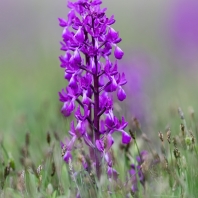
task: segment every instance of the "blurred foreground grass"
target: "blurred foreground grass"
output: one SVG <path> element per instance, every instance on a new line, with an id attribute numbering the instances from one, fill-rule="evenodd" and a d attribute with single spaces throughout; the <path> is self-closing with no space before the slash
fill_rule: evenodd
<path id="1" fill-rule="evenodd" d="M 57 141 L 53 135 L 55 131 L 62 141 L 68 134 L 68 130 L 71 118 L 67 119 L 62 116 L 60 112 L 61 105 L 58 99 L 58 92 L 64 87 L 66 82 L 63 77 L 63 69 L 60 69 L 58 59 L 54 59 L 55 55 L 51 56 L 40 53 L 30 64 L 22 60 L 20 66 L 14 67 L 15 63 L 12 59 L 1 66 L 0 90 L 1 94 L 0 111 L 1 115 L 0 124 L 0 140 L 9 156 L 1 148 L 0 152 L 1 160 L 1 178 L 3 178 L 4 171 L 10 160 L 14 160 L 16 170 L 11 173 L 4 182 L 4 188 L 8 194 L 1 195 L 5 197 L 45 197 L 74 197 L 73 193 L 76 189 L 76 185 L 70 178 L 71 172 L 62 160 L 61 156 L 60 141 Z M 147 93 L 150 106 L 150 111 L 148 115 L 151 119 L 150 123 L 142 126 L 142 131 L 152 140 L 152 150 L 156 150 L 163 160 L 160 147 L 161 145 L 158 136 L 158 130 L 165 132 L 169 125 L 173 136 L 178 136 L 180 132 L 179 128 L 181 121 L 177 110 L 180 105 L 183 109 L 188 127 L 197 136 L 197 123 L 196 110 L 198 109 L 197 102 L 196 86 L 194 85 L 197 79 L 185 80 L 189 78 L 190 74 L 179 73 L 174 73 L 169 69 L 164 69 L 165 74 L 160 74 L 161 78 L 156 76 L 157 80 L 155 85 L 149 84 L 143 90 Z M 196 187 L 198 182 L 197 176 L 198 172 L 195 168 L 197 161 L 197 157 L 195 151 L 191 150 L 186 151 L 183 147 L 179 147 L 182 157 L 184 156 L 188 166 L 181 170 L 181 174 L 185 173 L 184 180 L 173 183 L 178 180 L 177 164 L 172 165 L 172 171 L 176 176 L 167 175 L 167 172 L 159 168 L 156 172 L 157 176 L 148 180 L 147 197 L 181 197 L 183 191 L 186 197 L 195 197 L 197 191 Z M 79 169 L 79 174 L 77 178 L 77 183 L 84 192 L 86 197 L 94 196 L 86 194 L 88 189 L 95 189 L 90 182 L 91 178 L 86 172 L 82 172 L 81 167 L 77 164 L 73 164 L 74 168 Z M 122 160 L 118 161 L 115 166 L 120 174 L 120 179 L 125 182 L 127 168 L 123 154 L 117 143 L 114 147 L 115 157 L 122 156 Z M 111 184 L 117 189 L 115 194 L 113 193 L 111 197 L 124 197 L 124 188 L 122 182 L 117 184 Z M 25 170 L 25 188 L 20 192 L 20 187 L 15 186 L 20 176 L 22 170 Z M 30 145 L 28 149 L 29 154 L 27 158 L 24 153 L 25 144 L 25 137 L 27 132 L 29 132 L 30 138 Z M 41 163 L 43 166 L 41 183 L 40 176 L 33 173 Z M 100 188 L 97 192 L 98 197 L 102 197 L 107 196 L 107 189 Z M 148 149 L 142 141 L 140 134 L 138 134 L 138 143 L 141 149 Z M 134 158 L 137 154 L 137 150 L 133 144 L 131 148 L 132 159 L 131 163 L 134 162 Z M 51 134 L 52 140 L 50 146 L 46 141 L 47 131 Z M 187 107 L 192 106 L 195 111 L 193 121 L 191 112 Z M 139 197 L 145 197 L 143 189 L 139 183 L 140 192 Z M 52 164 L 55 163 L 56 169 L 55 176 L 51 177 L 53 171 Z M 172 186 L 167 187 L 170 177 L 172 177 Z M 21 159 L 26 160 L 27 168 L 23 165 Z M 89 184 L 84 185 L 85 175 Z M 170 154 L 167 154 L 167 158 L 171 163 Z M 152 194 L 154 188 L 157 194 Z M 33 162 L 35 170 L 31 168 Z M 169 153 L 168 147 L 166 143 L 167 152 Z M 127 190 L 131 186 L 125 186 Z M 130 117 L 128 121 L 131 122 Z M 195 148 L 197 151 L 197 144 Z"/>
<path id="2" fill-rule="evenodd" d="M 44 138 L 47 131 L 54 131 L 58 130 L 65 131 L 67 123 L 60 114 L 60 105 L 58 99 L 58 91 L 64 86 L 63 73 L 61 69 L 57 69 L 58 60 L 50 59 L 45 59 L 39 55 L 32 63 L 28 63 L 23 60 L 11 61 L 5 61 L 1 68 L 0 90 L 1 94 L 0 110 L 1 114 L 0 125 L 0 135 L 4 142 L 8 151 L 11 151 L 13 156 L 17 156 L 17 149 L 21 144 L 23 142 L 25 133 L 29 131 L 35 142 L 35 149 L 38 145 L 42 150 L 42 145 L 40 145 Z M 17 64 L 17 61 L 22 64 Z"/>

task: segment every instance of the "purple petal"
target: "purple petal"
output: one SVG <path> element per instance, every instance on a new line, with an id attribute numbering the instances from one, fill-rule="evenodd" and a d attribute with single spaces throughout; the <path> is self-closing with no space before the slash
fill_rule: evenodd
<path id="1" fill-rule="evenodd" d="M 112 156 L 110 152 L 106 152 L 108 153 L 105 153 L 104 157 L 106 161 L 108 166 L 112 167 L 113 163 L 112 158 Z"/>
<path id="2" fill-rule="evenodd" d="M 136 159 L 139 165 L 145 161 L 147 159 L 148 155 L 148 151 L 144 150 L 139 154 L 142 156 L 137 156 Z"/>
<path id="3" fill-rule="evenodd" d="M 77 137 L 74 133 L 74 135 L 66 146 L 68 151 L 71 151 L 77 138 Z"/>
<path id="4" fill-rule="evenodd" d="M 75 90 L 78 89 L 78 86 L 75 76 L 73 75 L 70 80 L 69 82 L 69 86 L 73 89 Z"/>
<path id="5" fill-rule="evenodd" d="M 61 46 L 60 50 L 61 49 L 63 51 L 67 51 L 68 50 L 68 46 L 66 45 L 64 44 L 66 43 L 60 42 Z"/>
<path id="6" fill-rule="evenodd" d="M 113 145 L 114 141 L 113 136 L 112 138 L 111 134 L 108 134 L 106 137 L 106 146 L 105 150 L 108 151 L 111 147 Z"/>
<path id="7" fill-rule="evenodd" d="M 117 33 L 112 27 L 110 27 L 107 35 L 107 40 L 112 41 L 113 41 L 117 39 L 119 34 L 118 35 L 118 31 Z"/>
<path id="8" fill-rule="evenodd" d="M 88 105 L 90 104 L 91 100 L 88 96 L 87 98 L 87 93 L 84 89 L 83 91 L 83 94 L 82 103 Z"/>
<path id="9" fill-rule="evenodd" d="M 123 40 L 121 38 L 117 38 L 114 42 L 116 44 L 121 42 Z"/>
<path id="10" fill-rule="evenodd" d="M 72 159 L 72 155 L 71 155 L 70 151 L 66 151 L 64 156 L 63 157 L 64 161 L 67 163 L 69 163 L 69 159 Z"/>
<path id="11" fill-rule="evenodd" d="M 125 120 L 125 119 L 122 115 L 121 125 L 120 123 L 119 129 L 121 129 L 121 130 L 125 128 L 128 124 Z"/>
<path id="12" fill-rule="evenodd" d="M 125 144 L 126 144 L 130 143 L 131 139 L 130 135 L 126 132 L 122 130 L 122 143 Z"/>
<path id="13" fill-rule="evenodd" d="M 80 192 L 78 191 L 76 195 L 76 198 L 81 198 Z"/>
<path id="14" fill-rule="evenodd" d="M 138 156 L 137 155 L 136 160 L 140 166 L 142 163 L 143 163 L 141 158 L 142 157 Z"/>
<path id="15" fill-rule="evenodd" d="M 63 88 L 61 92 L 59 92 L 59 99 L 61 102 L 65 102 L 69 100 L 70 98 L 64 90 Z"/>
<path id="16" fill-rule="evenodd" d="M 119 76 L 119 85 L 123 85 L 127 83 L 127 81 L 125 77 L 125 74 L 123 72 L 120 78 Z"/>
<path id="17" fill-rule="evenodd" d="M 120 101 L 122 101 L 126 98 L 126 94 L 124 90 L 123 90 L 121 86 L 120 86 L 117 93 L 117 96 Z"/>
<path id="18" fill-rule="evenodd" d="M 102 152 L 104 151 L 104 144 L 102 140 L 96 140 L 96 146 L 99 151 Z"/>
<path id="19" fill-rule="evenodd" d="M 131 189 L 133 193 L 138 191 L 138 187 L 137 182 L 135 183 L 133 182 Z"/>
<path id="20" fill-rule="evenodd" d="M 70 129 L 69 134 L 73 136 L 75 135 L 75 130 L 74 123 L 73 119 L 70 124 Z"/>
<path id="21" fill-rule="evenodd" d="M 59 61 L 60 59 L 61 65 L 59 65 L 63 68 L 66 68 L 68 66 L 70 58 L 71 58 L 71 54 L 68 52 L 66 52 L 64 56 L 60 55 L 62 56 L 59 56 Z"/>
<path id="22" fill-rule="evenodd" d="M 116 59 L 122 59 L 122 58 L 124 54 L 124 53 L 121 49 L 121 47 L 120 49 L 117 45 L 115 48 L 114 55 Z"/>
<path id="23" fill-rule="evenodd" d="M 105 89 L 105 91 L 109 92 L 113 92 L 116 91 L 117 87 L 117 83 L 114 76 L 111 76 L 110 79 L 110 83 Z"/>
<path id="24" fill-rule="evenodd" d="M 67 27 L 65 27 L 63 31 L 62 36 L 65 40 L 65 41 L 69 40 L 72 35 L 70 31 L 69 31 Z"/>
<path id="25" fill-rule="evenodd" d="M 82 43 L 84 40 L 84 31 L 83 31 L 81 26 L 80 26 L 74 37 L 75 37 L 77 41 Z"/>
<path id="26" fill-rule="evenodd" d="M 68 80 L 69 82 L 72 76 L 72 74 L 71 73 L 67 73 L 65 70 L 65 73 L 64 78 Z"/>
<path id="27" fill-rule="evenodd" d="M 76 112 L 75 113 L 76 118 L 79 120 L 83 121 L 88 117 L 90 112 L 87 105 L 84 105 L 84 116 L 82 115 L 80 109 L 80 105 L 79 105 Z"/>
<path id="28" fill-rule="evenodd" d="M 131 164 L 131 169 L 129 171 L 130 175 L 132 176 L 136 175 L 136 169 L 134 164 Z"/>
<path id="29" fill-rule="evenodd" d="M 59 23 L 59 25 L 62 27 L 66 27 L 67 25 L 67 23 L 65 19 L 59 18 L 58 17 Z"/>
<path id="30" fill-rule="evenodd" d="M 116 75 L 118 73 L 117 64 L 117 59 L 116 61 L 113 68 L 111 72 L 111 75 Z"/>
<path id="31" fill-rule="evenodd" d="M 100 120 L 100 133 L 103 134 L 105 133 L 105 124 L 104 120 Z"/>
<path id="32" fill-rule="evenodd" d="M 80 54 L 78 50 L 75 50 L 74 53 L 73 58 L 74 62 L 80 64 L 81 62 L 81 58 Z"/>
<path id="33" fill-rule="evenodd" d="M 106 114 L 105 124 L 110 128 L 115 125 L 115 121 L 114 117 L 113 112 L 111 109 L 107 115 Z"/>
<path id="34" fill-rule="evenodd" d="M 93 74 L 96 74 L 97 70 L 96 72 L 96 66 L 94 60 L 95 59 L 91 59 L 91 67 Z"/>
<path id="35" fill-rule="evenodd" d="M 68 14 L 68 25 L 71 25 L 73 18 L 75 18 L 75 11 L 74 10 L 70 10 Z M 68 4 L 69 6 L 69 1 Z M 70 3 L 71 3 L 71 2 L 70 1 Z"/>
<path id="36" fill-rule="evenodd" d="M 102 1 L 100 0 L 95 0 L 90 4 L 94 5 L 98 5 L 102 4 Z"/>
<path id="37" fill-rule="evenodd" d="M 112 15 L 108 21 L 108 25 L 111 25 L 115 23 L 114 15 Z"/>
<path id="38" fill-rule="evenodd" d="M 107 173 L 108 177 L 113 178 L 115 180 L 117 180 L 118 176 L 119 175 L 117 171 L 111 167 L 108 166 L 107 171 Z"/>
<path id="39" fill-rule="evenodd" d="M 104 86 L 104 76 L 102 76 L 104 75 L 100 76 L 99 81 L 99 85 L 100 87 Z"/>
<path id="40" fill-rule="evenodd" d="M 78 137 L 82 137 L 86 132 L 86 128 L 85 123 L 84 121 L 78 120 L 78 123 L 75 129 L 76 133 Z"/>
<path id="41" fill-rule="evenodd" d="M 64 103 L 64 104 L 61 110 L 61 111 L 63 114 L 63 115 L 67 117 L 71 115 L 71 112 L 75 109 L 75 105 L 73 100 L 65 102 Z"/>

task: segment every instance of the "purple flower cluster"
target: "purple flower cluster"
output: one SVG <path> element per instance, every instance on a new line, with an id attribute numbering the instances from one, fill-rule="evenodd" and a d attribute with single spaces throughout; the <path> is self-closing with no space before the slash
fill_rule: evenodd
<path id="1" fill-rule="evenodd" d="M 105 14 L 106 8 L 100 9 L 101 0 L 78 0 L 75 2 L 68 2 L 69 11 L 67 20 L 59 18 L 59 25 L 64 28 L 62 35 L 61 50 L 66 53 L 60 57 L 61 66 L 65 71 L 65 78 L 68 82 L 68 86 L 59 93 L 60 101 L 64 103 L 61 111 L 64 116 L 70 116 L 73 111 L 77 122 L 72 121 L 70 130 L 71 140 L 62 146 L 66 149 L 63 158 L 67 163 L 72 157 L 71 152 L 76 140 L 81 137 L 84 141 L 95 154 L 93 161 L 95 165 L 98 178 L 100 177 L 100 173 L 101 159 L 104 158 L 108 164 L 107 171 L 108 175 L 115 178 L 117 174 L 112 167 L 112 158 L 109 152 L 114 142 L 112 135 L 116 131 L 122 133 L 122 143 L 127 144 L 130 142 L 131 138 L 128 133 L 124 131 L 127 124 L 123 116 L 120 121 L 113 113 L 113 101 L 112 93 L 116 91 L 118 99 L 122 101 L 127 97 L 122 87 L 127 82 L 124 73 L 120 74 L 117 69 L 117 59 L 122 59 L 124 53 L 117 45 L 121 40 L 119 33 L 110 26 L 115 23 L 114 15 L 107 19 Z M 115 62 L 113 62 L 109 59 L 114 49 Z"/>

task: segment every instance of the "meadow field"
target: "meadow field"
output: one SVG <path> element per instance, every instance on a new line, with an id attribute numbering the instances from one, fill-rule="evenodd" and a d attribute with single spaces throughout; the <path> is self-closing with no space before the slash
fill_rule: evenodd
<path id="1" fill-rule="evenodd" d="M 198 3 L 194 0 L 179 0 L 173 1 L 153 0 L 149 1 L 127 0 L 104 0 L 100 7 L 107 8 L 106 17 L 114 15 L 116 22 L 112 26 L 123 40 L 119 45 L 124 52 L 123 59 L 118 61 L 118 71 L 125 73 L 127 83 L 123 87 L 126 93 L 126 99 L 121 103 L 113 93 L 113 112 L 120 119 L 124 116 L 129 125 L 124 130 L 132 137 L 128 145 L 123 144 L 119 133 L 113 134 L 114 142 L 111 151 L 113 166 L 119 175 L 115 178 L 110 178 L 106 171 L 105 159 L 101 158 L 102 168 L 101 179 L 97 178 L 94 168 L 90 172 L 84 169 L 82 165 L 83 159 L 88 164 L 93 162 L 89 158 L 87 145 L 79 138 L 72 152 L 73 158 L 67 164 L 63 159 L 64 154 L 60 144 L 68 141 L 71 121 L 75 119 L 73 114 L 66 118 L 61 112 L 62 104 L 59 100 L 59 92 L 69 84 L 64 78 L 64 69 L 60 67 L 59 56 L 64 53 L 60 51 L 60 42 L 63 29 L 59 25 L 58 17 L 67 19 L 68 9 L 66 0 L 51 1 L 23 0 L 14 1 L 8 0 L 1 0 L 0 5 L 0 110 L 0 197 L 11 198 L 27 197 L 46 198 L 79 197 L 84 198 L 99 197 L 172 198 L 198 198 L 198 192 L 198 145 L 197 141 L 198 135 L 198 96 L 197 91 L 198 77 Z"/>

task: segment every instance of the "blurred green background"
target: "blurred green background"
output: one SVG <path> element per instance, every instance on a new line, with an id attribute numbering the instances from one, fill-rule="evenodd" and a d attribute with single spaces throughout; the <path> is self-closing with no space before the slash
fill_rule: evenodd
<path id="1" fill-rule="evenodd" d="M 1 0 L 0 3 L 0 138 L 3 138 L 8 149 L 12 149 L 24 140 L 24 134 L 29 130 L 35 140 L 40 139 L 45 137 L 47 131 L 60 131 L 66 134 L 67 124 L 70 122 L 62 116 L 60 112 L 61 104 L 58 99 L 58 92 L 67 85 L 64 76 L 64 70 L 59 67 L 59 61 L 58 56 L 63 53 L 59 51 L 62 31 L 58 24 L 58 17 L 66 18 L 68 10 L 66 4 L 66 0 L 45 0 L 41 1 L 35 0 L 19 0 L 15 1 L 7 0 Z M 198 97 L 197 92 L 197 64 L 198 58 L 195 56 L 187 58 L 175 46 L 171 36 L 171 28 L 172 12 L 176 3 L 170 0 L 165 1 L 163 0 L 104 0 L 102 7 L 108 7 L 107 15 L 110 16 L 114 14 L 117 21 L 113 27 L 118 31 L 123 41 L 118 45 L 125 51 L 125 56 L 119 63 L 120 67 L 127 73 L 128 69 L 124 65 L 130 67 L 130 63 L 140 54 L 144 54 L 149 60 L 149 64 L 144 66 L 147 72 L 143 75 L 141 72 L 137 72 L 142 80 L 142 90 L 144 99 L 142 105 L 146 108 L 147 116 L 152 124 L 149 126 L 151 131 L 154 126 L 157 126 L 156 130 L 163 128 L 172 123 L 171 119 L 170 112 L 175 112 L 178 106 L 182 107 L 185 113 L 189 112 L 187 107 L 192 106 L 196 112 L 198 107 L 197 102 Z M 135 98 L 135 94 L 128 97 Z M 133 112 L 127 113 L 133 115 Z"/>

